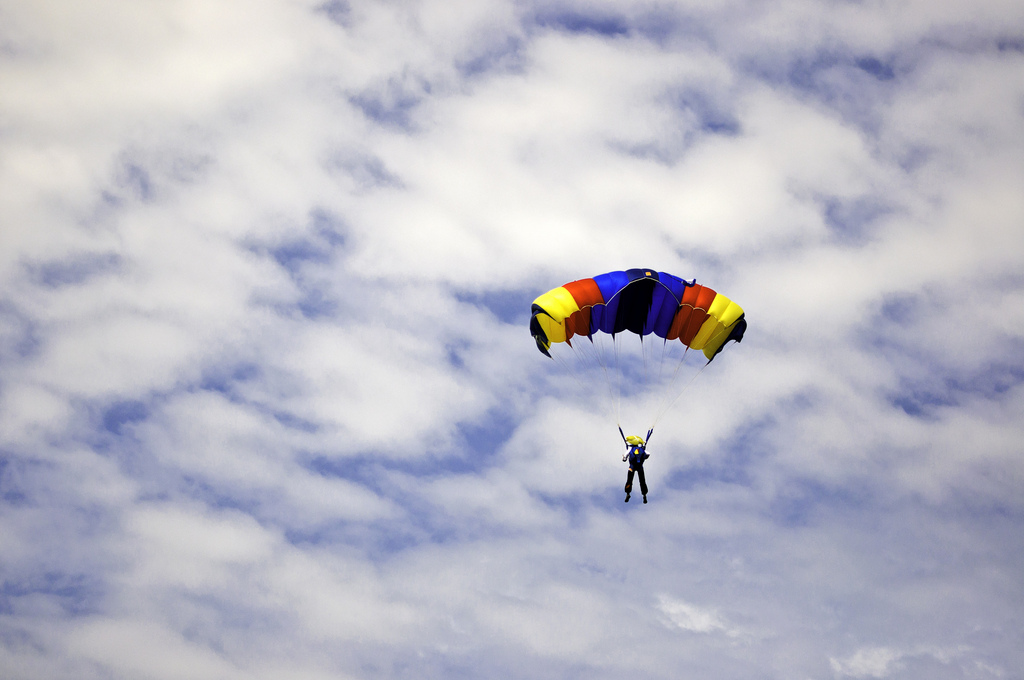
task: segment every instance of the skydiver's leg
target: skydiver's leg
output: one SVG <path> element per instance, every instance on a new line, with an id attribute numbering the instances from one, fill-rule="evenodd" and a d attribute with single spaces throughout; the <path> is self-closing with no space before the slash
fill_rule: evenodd
<path id="1" fill-rule="evenodd" d="M 625 502 L 629 501 L 632 484 L 634 475 L 634 471 L 631 467 L 627 473 L 627 478 L 625 486 L 625 491 L 626 495 Z"/>
<path id="2" fill-rule="evenodd" d="M 645 475 L 644 470 L 641 465 L 637 470 L 641 491 L 645 498 L 648 492 L 648 488 L 645 479 Z M 645 500 L 646 503 L 646 497 Z"/>

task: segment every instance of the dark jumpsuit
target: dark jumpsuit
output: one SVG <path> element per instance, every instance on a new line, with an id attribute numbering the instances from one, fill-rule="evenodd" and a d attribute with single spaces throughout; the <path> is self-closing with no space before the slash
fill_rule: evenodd
<path id="1" fill-rule="evenodd" d="M 635 445 L 631 445 L 626 457 L 628 461 L 629 465 L 625 487 L 625 491 L 627 495 L 631 492 L 634 475 L 635 472 L 639 479 L 641 492 L 645 497 L 648 492 L 648 488 L 646 484 L 643 463 L 650 456 L 646 452 L 644 446 Z"/>

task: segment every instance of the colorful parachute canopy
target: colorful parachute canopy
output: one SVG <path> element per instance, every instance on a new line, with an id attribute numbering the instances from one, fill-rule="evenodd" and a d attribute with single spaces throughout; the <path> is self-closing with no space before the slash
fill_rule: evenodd
<path id="1" fill-rule="evenodd" d="M 679 340 L 689 348 L 702 350 L 710 362 L 729 340 L 741 341 L 746 328 L 743 310 L 740 306 L 711 289 L 666 273 L 645 269 L 631 269 L 626 271 L 616 271 L 568 283 L 539 296 L 533 303 L 530 329 L 540 351 L 549 356 L 551 344 L 562 342 L 570 344 L 574 335 L 590 336 L 599 332 L 615 335 L 627 330 L 642 336 L 652 333 L 666 340 Z"/>

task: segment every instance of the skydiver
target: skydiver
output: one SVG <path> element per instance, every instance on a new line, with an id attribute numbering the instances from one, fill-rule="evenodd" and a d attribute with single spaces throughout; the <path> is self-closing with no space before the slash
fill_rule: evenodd
<path id="1" fill-rule="evenodd" d="M 648 502 L 647 498 L 648 488 L 646 483 L 643 465 L 645 460 L 651 456 L 645 450 L 646 445 L 644 439 L 638 436 L 632 435 L 625 438 L 627 450 L 622 458 L 623 462 L 629 461 L 629 468 L 625 488 L 625 502 L 629 503 L 634 474 L 635 472 L 638 476 L 644 504 Z"/>

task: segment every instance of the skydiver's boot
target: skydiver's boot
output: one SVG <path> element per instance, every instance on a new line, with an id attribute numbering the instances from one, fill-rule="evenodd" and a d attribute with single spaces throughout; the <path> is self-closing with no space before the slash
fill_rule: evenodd
<path id="1" fill-rule="evenodd" d="M 626 496 L 624 502 L 628 503 L 630 499 L 630 495 L 627 491 Z"/>
<path id="2" fill-rule="evenodd" d="M 643 503 L 646 504 L 648 503 L 647 497 L 645 493 L 643 496 Z"/>

